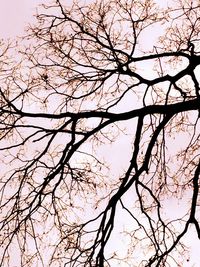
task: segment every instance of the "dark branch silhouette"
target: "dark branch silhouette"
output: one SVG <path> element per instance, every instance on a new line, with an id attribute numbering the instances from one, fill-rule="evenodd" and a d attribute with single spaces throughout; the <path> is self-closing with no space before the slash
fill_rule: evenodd
<path id="1" fill-rule="evenodd" d="M 0 192 L 1 266 L 97 266 L 101 267 L 114 266 L 182 266 L 188 259 L 189 250 L 184 238 L 193 229 L 192 234 L 200 238 L 199 213 L 199 178 L 200 174 L 199 147 L 199 122 L 200 100 L 199 77 L 200 55 L 199 33 L 200 25 L 199 15 L 200 9 L 198 1 L 178 1 L 171 7 L 162 9 L 151 0 L 125 0 L 97 1 L 82 5 L 75 1 L 67 7 L 62 0 L 55 0 L 41 6 L 36 17 L 38 22 L 28 28 L 27 35 L 15 46 L 1 42 L 0 61 L 1 70 L 0 75 L 0 130 L 1 175 Z"/>

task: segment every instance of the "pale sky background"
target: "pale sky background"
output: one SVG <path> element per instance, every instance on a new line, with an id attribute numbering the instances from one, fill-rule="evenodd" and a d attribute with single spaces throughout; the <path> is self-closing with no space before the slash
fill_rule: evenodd
<path id="1" fill-rule="evenodd" d="M 3 38 L 13 38 L 18 35 L 22 34 L 24 29 L 28 22 L 32 21 L 35 10 L 39 3 L 46 3 L 50 2 L 47 0 L 41 1 L 43 0 L 0 0 L 0 39 Z"/>
<path id="2" fill-rule="evenodd" d="M 19 35 L 23 35 L 23 32 L 25 28 L 29 22 L 33 21 L 33 16 L 35 13 L 36 8 L 39 4 L 40 3 L 47 3 L 50 1 L 48 0 L 0 0 L 0 39 L 5 38 L 14 38 Z M 196 257 L 198 257 L 199 253 L 199 249 L 198 245 L 195 245 L 199 242 L 196 240 L 192 240 L 193 238 L 197 239 L 196 236 L 194 237 L 191 235 L 187 235 L 187 238 L 193 244 L 192 249 L 191 258 L 192 258 L 190 262 L 185 264 L 184 267 L 189 266 L 196 266 L 198 265 L 192 265 L 196 263 Z M 70 0 L 66 0 L 66 4 L 70 2 Z"/>

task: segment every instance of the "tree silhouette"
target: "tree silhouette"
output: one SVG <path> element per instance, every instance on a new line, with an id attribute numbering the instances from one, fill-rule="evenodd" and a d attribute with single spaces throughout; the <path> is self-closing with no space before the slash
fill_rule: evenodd
<path id="1" fill-rule="evenodd" d="M 200 98 L 198 73 L 200 62 L 199 48 L 200 28 L 199 12 L 200 6 L 198 1 L 173 1 L 173 7 L 162 8 L 149 0 L 102 0 L 85 4 L 75 2 L 67 8 L 61 0 L 54 0 L 51 4 L 42 6 L 37 15 L 37 23 L 29 28 L 26 36 L 19 45 L 10 49 L 2 44 L 0 93 L 1 109 L 1 140 L 0 144 L 1 158 L 1 266 L 29 266 L 182 266 L 184 260 L 189 260 L 185 237 L 193 226 L 193 233 L 200 239 L 199 212 L 199 124 Z"/>

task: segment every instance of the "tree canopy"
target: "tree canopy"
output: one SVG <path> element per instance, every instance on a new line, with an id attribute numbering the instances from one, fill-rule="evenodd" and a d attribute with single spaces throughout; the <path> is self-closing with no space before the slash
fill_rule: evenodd
<path id="1" fill-rule="evenodd" d="M 200 57 L 200 1 L 181 0 L 173 1 L 173 6 L 162 6 L 150 0 L 103 0 L 67 3 L 63 0 L 54 0 L 41 6 L 36 14 L 37 22 L 33 25 L 29 25 L 26 35 L 14 44 L 2 40 L 0 55 L 0 159 L 1 163 L 0 192 L 1 266 L 97 266 L 101 267 L 112 266 L 181 266 L 190 256 L 185 237 L 193 229 L 193 235 L 200 239 L 199 186 L 200 167 L 199 154 L 200 150 L 199 131 L 200 101 L 199 73 Z"/>

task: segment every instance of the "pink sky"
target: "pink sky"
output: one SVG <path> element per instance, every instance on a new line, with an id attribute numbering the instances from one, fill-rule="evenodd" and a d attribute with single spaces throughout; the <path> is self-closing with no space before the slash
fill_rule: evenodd
<path id="1" fill-rule="evenodd" d="M 39 3 L 43 2 L 44 3 L 49 1 L 45 0 L 47 1 L 35 0 L 1 0 L 0 3 L 0 39 L 3 38 L 13 38 L 18 35 L 22 34 L 25 26 L 27 23 L 31 21 L 35 12 L 35 8 L 37 7 Z"/>

